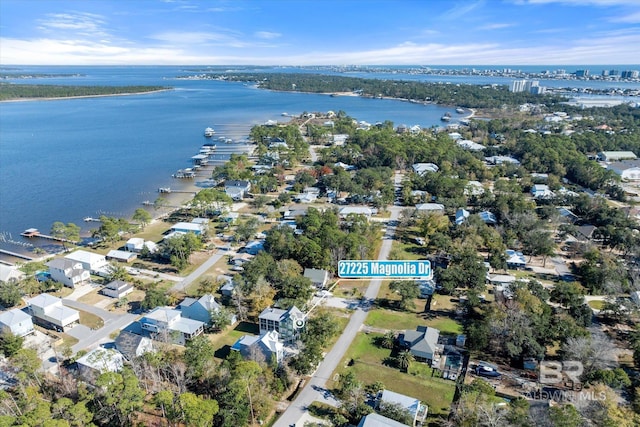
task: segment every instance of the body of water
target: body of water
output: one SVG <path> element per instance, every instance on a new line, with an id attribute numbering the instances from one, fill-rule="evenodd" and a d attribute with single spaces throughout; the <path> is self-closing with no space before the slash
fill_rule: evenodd
<path id="1" fill-rule="evenodd" d="M 191 74 L 178 67 L 31 67 L 23 71 L 35 73 L 78 73 L 78 77 L 17 80 L 18 83 L 110 85 L 172 85 L 173 90 L 149 94 L 93 98 L 0 103 L 0 241 L 0 248 L 21 253 L 25 248 L 9 241 L 27 242 L 18 234 L 31 226 L 47 234 L 54 221 L 71 222 L 81 226 L 85 235 L 97 223 L 84 223 L 83 218 L 104 215 L 130 218 L 134 210 L 147 200 L 155 201 L 159 187 L 179 188 L 181 183 L 170 176 L 179 169 L 190 166 L 190 159 L 206 140 L 203 135 L 204 128 L 210 126 L 220 135 L 236 139 L 246 138 L 252 126 L 270 120 L 283 121 L 282 113 L 322 112 L 342 110 L 354 118 L 372 123 L 387 120 L 400 124 L 428 127 L 440 123 L 439 118 L 448 110 L 454 117 L 459 116 L 449 108 L 395 101 L 296 93 L 284 93 L 260 90 L 246 84 L 203 80 L 177 80 L 175 76 Z"/>

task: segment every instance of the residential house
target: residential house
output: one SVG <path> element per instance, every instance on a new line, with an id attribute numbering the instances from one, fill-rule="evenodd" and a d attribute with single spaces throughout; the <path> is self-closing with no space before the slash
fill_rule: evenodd
<path id="1" fill-rule="evenodd" d="M 14 335 L 24 337 L 34 332 L 34 328 L 31 316 L 19 309 L 13 309 L 0 313 L 0 331 L 5 332 L 9 332 Z"/>
<path id="2" fill-rule="evenodd" d="M 285 310 L 269 307 L 264 310 L 259 316 L 259 330 L 261 335 L 274 330 L 279 333 L 280 340 L 287 344 L 293 344 L 299 337 L 300 330 L 304 327 L 305 319 L 305 315 L 297 307 L 293 306 L 289 310 Z"/>
<path id="3" fill-rule="evenodd" d="M 522 252 L 510 249 L 506 249 L 505 253 L 507 268 L 512 269 L 518 269 L 526 267 L 526 261 L 525 257 Z"/>
<path id="4" fill-rule="evenodd" d="M 621 177 L 622 180 L 629 181 L 640 181 L 640 160 L 625 160 L 627 161 L 622 161 L 611 163 L 607 165 L 607 169 L 611 170 Z"/>
<path id="5" fill-rule="evenodd" d="M 142 330 L 152 334 L 152 336 L 178 344 L 183 345 L 190 339 L 203 333 L 205 324 L 201 321 L 183 318 L 180 311 L 169 307 L 158 307 L 141 318 L 140 323 Z"/>
<path id="6" fill-rule="evenodd" d="M 18 268 L 19 267 L 7 265 L 0 263 L 0 282 L 7 283 L 14 281 L 20 281 L 27 275 Z"/>
<path id="7" fill-rule="evenodd" d="M 82 250 L 77 250 L 66 256 L 63 258 L 82 263 L 84 269 L 89 271 L 92 274 L 98 274 L 106 272 L 109 264 L 104 255 Z"/>
<path id="8" fill-rule="evenodd" d="M 474 180 L 470 180 L 472 181 L 468 181 L 466 185 L 464 190 L 464 194 L 468 196 L 478 196 L 483 195 L 485 191 L 484 187 L 481 182 Z"/>
<path id="9" fill-rule="evenodd" d="M 90 271 L 84 268 L 81 262 L 63 258 L 56 258 L 46 264 L 49 268 L 51 279 L 73 289 L 77 285 L 90 281 Z"/>
<path id="10" fill-rule="evenodd" d="M 190 222 L 180 222 L 173 225 L 170 229 L 172 233 L 187 233 L 191 232 L 196 235 L 200 235 L 204 234 L 206 227 L 202 224 Z"/>
<path id="11" fill-rule="evenodd" d="M 506 156 L 488 156 L 490 157 L 485 157 L 485 161 L 490 165 L 499 165 L 507 163 L 510 164 L 516 165 L 520 165 L 520 162 L 516 159 L 512 157 Z"/>
<path id="12" fill-rule="evenodd" d="M 262 240 L 253 240 L 247 243 L 239 252 L 243 252 L 252 255 L 257 255 L 260 251 L 264 250 L 264 245 L 265 239 L 260 239 Z"/>
<path id="13" fill-rule="evenodd" d="M 324 289 L 329 280 L 330 276 L 329 272 L 323 269 L 305 268 L 303 276 L 310 279 L 311 283 L 318 289 Z"/>
<path id="14" fill-rule="evenodd" d="M 436 164 L 432 163 L 416 163 L 412 165 L 412 167 L 413 171 L 419 175 L 423 175 L 426 173 L 431 173 L 438 172 L 439 168 Z"/>
<path id="15" fill-rule="evenodd" d="M 636 154 L 631 151 L 604 151 L 597 154 L 597 160 L 605 162 L 615 162 L 623 160 L 636 160 L 637 158 Z"/>
<path id="16" fill-rule="evenodd" d="M 285 149 L 289 149 L 288 144 L 287 144 L 285 139 L 278 137 L 273 137 L 269 139 L 269 143 L 268 148 L 271 149 L 279 149 L 277 148 Z"/>
<path id="17" fill-rule="evenodd" d="M 157 250 L 157 244 L 152 241 L 146 241 L 141 238 L 131 238 L 126 242 L 125 246 L 125 250 L 127 251 L 139 253 L 146 247 L 150 253 L 155 253 Z"/>
<path id="18" fill-rule="evenodd" d="M 153 342 L 150 338 L 124 330 L 123 329 L 116 338 L 115 343 L 116 348 L 126 359 L 130 361 L 142 355 L 147 352 L 154 352 Z"/>
<path id="19" fill-rule="evenodd" d="M 116 372 L 122 369 L 124 365 L 124 359 L 122 354 L 115 350 L 100 347 L 93 350 L 76 360 L 79 376 L 86 382 L 93 384 L 100 375 L 107 372 Z"/>
<path id="20" fill-rule="evenodd" d="M 118 250 L 110 250 L 105 257 L 109 260 L 113 260 L 121 262 L 129 263 L 137 259 L 137 253 L 128 251 Z"/>
<path id="21" fill-rule="evenodd" d="M 369 414 L 362 417 L 357 427 L 406 427 L 407 425 L 383 416 L 374 412 Z"/>
<path id="22" fill-rule="evenodd" d="M 338 213 L 340 218 L 344 219 L 349 215 L 353 214 L 358 215 L 363 215 L 368 218 L 369 218 L 373 215 L 377 214 L 377 209 L 364 206 L 346 206 L 341 208 Z"/>
<path id="23" fill-rule="evenodd" d="M 483 211 L 478 214 L 481 219 L 484 223 L 489 225 L 493 225 L 497 224 L 497 219 L 495 215 L 492 212 L 488 211 Z"/>
<path id="24" fill-rule="evenodd" d="M 134 289 L 133 285 L 124 281 L 120 280 L 115 280 L 108 283 L 102 290 L 103 294 L 112 298 L 121 298 L 131 293 Z"/>
<path id="25" fill-rule="evenodd" d="M 558 207 L 557 210 L 560 217 L 560 220 L 564 223 L 568 223 L 572 224 L 577 222 L 580 218 L 576 215 L 570 210 L 564 207 Z"/>
<path id="26" fill-rule="evenodd" d="M 400 346 L 409 350 L 416 360 L 423 361 L 432 364 L 439 361 L 444 348 L 438 342 L 440 331 L 437 329 L 424 326 L 418 326 L 416 330 L 406 330 L 400 334 L 398 339 Z"/>
<path id="27" fill-rule="evenodd" d="M 423 203 L 415 205 L 416 213 L 419 214 L 444 214 L 444 205 L 437 203 Z"/>
<path id="28" fill-rule="evenodd" d="M 177 307 L 181 312 L 182 317 L 199 321 L 208 325 L 211 324 L 211 314 L 221 309 L 220 303 L 219 305 L 214 296 L 210 294 L 206 294 L 198 299 L 192 298 L 185 298 Z M 232 315 L 230 318 L 232 324 L 237 321 L 236 316 Z"/>
<path id="29" fill-rule="evenodd" d="M 352 165 L 347 164 L 342 162 L 336 162 L 335 164 L 334 162 L 334 167 L 339 167 L 345 170 L 346 171 L 353 171 L 357 169 L 357 167 Z"/>
<path id="30" fill-rule="evenodd" d="M 344 145 L 349 136 L 348 134 L 334 134 L 333 137 L 333 145 L 340 146 Z"/>
<path id="31" fill-rule="evenodd" d="M 409 412 L 413 417 L 413 422 L 412 427 L 414 427 L 425 422 L 428 410 L 428 407 L 419 400 L 405 395 L 388 390 L 382 390 L 377 394 L 376 407 L 379 408 L 385 404 L 392 404 L 397 405 L 409 411 Z"/>
<path id="32" fill-rule="evenodd" d="M 280 340 L 279 333 L 273 330 L 268 332 L 263 333 L 259 336 L 251 335 L 244 335 L 235 342 L 231 348 L 231 350 L 239 352 L 245 358 L 261 362 L 270 362 L 274 357 L 278 364 L 282 363 L 284 356 L 284 345 Z"/>
<path id="33" fill-rule="evenodd" d="M 553 197 L 554 193 L 550 190 L 548 185 L 544 184 L 534 184 L 531 190 L 531 195 L 532 195 L 534 199 L 539 199 Z"/>
<path id="34" fill-rule="evenodd" d="M 75 324 L 79 323 L 79 312 L 73 309 L 67 307 L 62 304 L 62 300 L 48 294 L 41 294 L 26 301 L 27 305 L 26 312 L 32 316 L 32 320 L 35 323 L 47 328 L 63 332 L 67 331 L 72 328 Z"/>
<path id="35" fill-rule="evenodd" d="M 463 208 L 458 208 L 455 215 L 455 221 L 456 225 L 460 225 L 464 223 L 470 215 L 469 211 Z"/>
<path id="36" fill-rule="evenodd" d="M 485 149 L 486 149 L 486 147 L 471 140 L 461 139 L 456 141 L 457 145 L 464 149 L 466 149 L 470 151 L 481 151 Z"/>
<path id="37" fill-rule="evenodd" d="M 225 193 L 229 196 L 235 201 L 241 201 L 249 192 L 251 188 L 251 184 L 249 181 L 241 180 L 226 180 L 224 184 L 224 189 Z"/>

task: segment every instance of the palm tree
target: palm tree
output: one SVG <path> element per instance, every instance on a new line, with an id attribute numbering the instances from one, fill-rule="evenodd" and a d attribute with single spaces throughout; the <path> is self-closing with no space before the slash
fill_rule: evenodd
<path id="1" fill-rule="evenodd" d="M 395 341 L 395 335 L 393 331 L 388 331 L 382 337 L 380 342 L 382 347 L 386 349 L 392 349 L 394 345 Z"/>
<path id="2" fill-rule="evenodd" d="M 407 372 L 412 362 L 415 360 L 413 355 L 408 349 L 400 352 L 396 358 L 397 363 L 400 369 L 405 370 L 403 371 Z"/>

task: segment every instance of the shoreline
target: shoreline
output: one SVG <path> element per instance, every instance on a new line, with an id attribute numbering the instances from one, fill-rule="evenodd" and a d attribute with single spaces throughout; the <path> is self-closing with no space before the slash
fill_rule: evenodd
<path id="1" fill-rule="evenodd" d="M 0 100 L 0 103 L 25 102 L 36 101 L 53 101 L 69 99 L 77 99 L 94 98 L 107 97 L 124 96 L 141 95 L 150 94 L 174 90 L 174 88 L 168 88 L 166 89 L 160 89 L 151 91 L 135 92 L 121 93 L 107 94 L 85 95 L 68 96 L 60 97 L 43 97 L 23 98 Z"/>

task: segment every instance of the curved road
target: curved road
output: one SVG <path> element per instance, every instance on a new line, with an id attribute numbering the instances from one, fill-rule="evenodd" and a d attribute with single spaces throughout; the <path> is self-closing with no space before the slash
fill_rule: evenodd
<path id="1" fill-rule="evenodd" d="M 307 411 L 308 406 L 314 401 L 321 401 L 337 407 L 337 402 L 330 394 L 326 388 L 326 383 L 341 361 L 350 345 L 363 324 L 368 313 L 368 307 L 377 297 L 382 280 L 375 279 L 370 281 L 361 305 L 352 315 L 348 324 L 340 337 L 331 350 L 325 357 L 312 377 L 297 397 L 273 425 L 275 427 L 289 427 L 299 422 L 301 427 L 304 421 L 303 416 Z M 386 260 L 389 255 L 395 231 L 395 226 L 388 226 L 379 254 L 378 260 Z M 402 207 L 391 207 L 390 221 L 398 221 Z"/>

